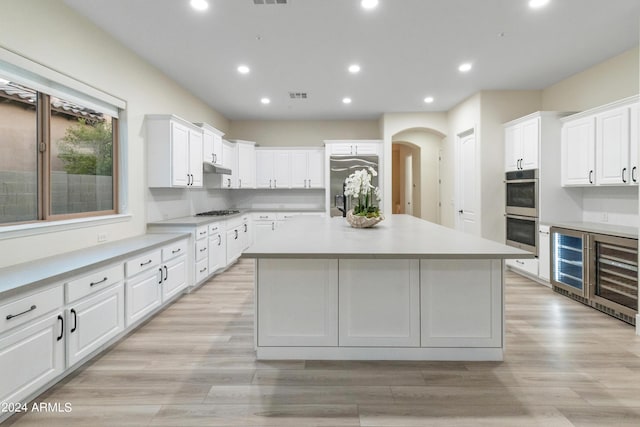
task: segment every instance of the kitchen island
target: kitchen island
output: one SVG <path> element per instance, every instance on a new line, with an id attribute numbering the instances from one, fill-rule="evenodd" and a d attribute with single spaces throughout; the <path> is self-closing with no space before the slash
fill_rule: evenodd
<path id="1" fill-rule="evenodd" d="M 256 259 L 255 330 L 257 359 L 398 360 L 503 360 L 504 341 L 503 259 L 534 257 L 531 253 L 466 234 L 407 215 L 392 215 L 372 229 L 353 229 L 341 218 L 295 218 L 269 236 L 249 247 L 242 256 Z"/>

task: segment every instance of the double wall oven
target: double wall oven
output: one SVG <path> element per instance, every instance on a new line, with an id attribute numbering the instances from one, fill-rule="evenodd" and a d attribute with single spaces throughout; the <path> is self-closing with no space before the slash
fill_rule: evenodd
<path id="1" fill-rule="evenodd" d="M 507 172 L 505 178 L 505 183 L 506 205 L 505 209 L 506 223 L 506 244 L 534 253 L 538 255 L 538 209 L 539 205 L 538 190 L 538 170 L 536 169 Z"/>

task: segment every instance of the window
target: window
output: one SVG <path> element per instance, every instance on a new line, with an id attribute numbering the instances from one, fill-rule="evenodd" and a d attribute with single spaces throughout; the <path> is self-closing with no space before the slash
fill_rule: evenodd
<path id="1" fill-rule="evenodd" d="M 117 117 L 93 108 L 72 96 L 54 95 L 11 81 L 10 77 L 0 75 L 0 226 L 23 222 L 46 221 L 117 213 Z"/>

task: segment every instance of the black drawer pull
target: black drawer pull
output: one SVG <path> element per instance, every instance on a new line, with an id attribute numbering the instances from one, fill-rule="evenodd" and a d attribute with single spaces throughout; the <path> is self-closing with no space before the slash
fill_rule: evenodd
<path id="1" fill-rule="evenodd" d="M 77 328 L 77 314 L 75 310 L 76 309 L 71 309 L 70 312 L 73 316 L 74 320 L 74 325 L 70 332 L 71 333 L 75 332 Z"/>
<path id="2" fill-rule="evenodd" d="M 35 304 L 28 309 L 20 313 L 13 315 L 15 314 L 10 314 L 6 316 L 6 320 L 9 320 L 16 317 L 23 315 L 32 311 L 36 309 L 37 308 Z"/>
<path id="3" fill-rule="evenodd" d="M 57 338 L 56 340 L 59 341 L 63 338 L 64 332 L 64 320 L 62 316 L 60 315 L 58 315 L 58 319 L 61 323 L 61 329 L 60 334 Z"/>
<path id="4" fill-rule="evenodd" d="M 201 273 L 205 272 L 207 269 L 207 267 L 205 267 L 200 270 L 198 271 Z"/>
<path id="5" fill-rule="evenodd" d="M 179 248 L 175 250 L 172 250 L 172 254 L 175 254 L 181 251 L 181 248 Z"/>
<path id="6" fill-rule="evenodd" d="M 148 265 L 148 264 L 152 263 L 152 261 L 150 258 L 148 261 L 140 263 L 140 266 Z"/>
<path id="7" fill-rule="evenodd" d="M 108 279 L 109 278 L 105 276 L 103 279 L 97 282 L 91 282 L 90 285 L 92 287 L 99 284 L 106 282 Z"/>

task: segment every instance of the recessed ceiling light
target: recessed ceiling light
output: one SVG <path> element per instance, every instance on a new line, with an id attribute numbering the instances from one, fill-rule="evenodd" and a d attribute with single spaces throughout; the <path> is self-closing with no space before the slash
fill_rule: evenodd
<path id="1" fill-rule="evenodd" d="M 237 71 L 242 74 L 247 74 L 250 72 L 250 68 L 248 66 L 244 65 L 240 65 L 239 67 L 238 65 Z"/>
<path id="2" fill-rule="evenodd" d="M 369 9 L 368 10 L 376 8 L 378 5 L 378 0 L 362 0 L 361 2 L 361 6 L 365 9 Z"/>
<path id="3" fill-rule="evenodd" d="M 348 71 L 353 74 L 360 72 L 361 68 L 359 65 L 355 64 L 348 66 Z"/>
<path id="4" fill-rule="evenodd" d="M 266 97 L 262 97 L 264 98 L 261 98 L 261 103 L 266 105 L 270 103 L 270 99 Z"/>
<path id="5" fill-rule="evenodd" d="M 432 103 L 434 102 L 434 98 L 431 96 L 429 96 L 424 99 L 425 104 L 426 103 Z"/>
<path id="6" fill-rule="evenodd" d="M 209 5 L 207 1 L 208 0 L 190 0 L 190 4 L 192 8 L 198 11 L 204 11 L 208 9 Z"/>
<path id="7" fill-rule="evenodd" d="M 530 0 L 529 3 L 529 7 L 532 8 L 540 8 L 546 6 L 549 2 L 549 0 Z"/>
<path id="8" fill-rule="evenodd" d="M 464 63 L 460 65 L 458 69 L 459 69 L 460 72 L 467 72 L 471 70 L 472 68 L 472 64 L 470 63 Z"/>
<path id="9" fill-rule="evenodd" d="M 352 101 L 352 99 L 348 97 L 346 97 L 342 99 L 342 102 L 345 104 L 350 104 Z"/>

